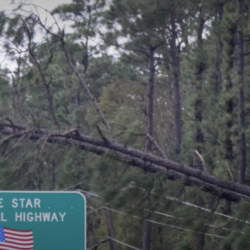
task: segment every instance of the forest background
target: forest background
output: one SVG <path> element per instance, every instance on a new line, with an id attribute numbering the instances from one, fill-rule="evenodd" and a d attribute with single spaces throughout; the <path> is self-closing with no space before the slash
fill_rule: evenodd
<path id="1" fill-rule="evenodd" d="M 249 248 L 249 214 L 250 188 L 249 153 L 250 127 L 250 87 L 249 83 L 250 51 L 250 3 L 246 0 L 111 0 L 72 0 L 72 3 L 60 5 L 50 12 L 35 5 L 15 2 L 0 13 L 1 53 L 3 57 L 0 72 L 0 190 L 79 190 L 86 195 L 88 205 L 87 220 L 87 238 L 88 249 L 144 249 L 245 249 Z"/>

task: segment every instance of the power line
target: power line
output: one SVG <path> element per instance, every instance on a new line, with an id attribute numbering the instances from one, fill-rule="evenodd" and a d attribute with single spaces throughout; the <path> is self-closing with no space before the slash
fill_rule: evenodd
<path id="1" fill-rule="evenodd" d="M 192 207 L 208 212 L 224 217 L 230 219 L 235 220 L 239 222 L 245 223 L 250 225 L 250 222 L 248 221 L 242 220 L 229 215 L 228 215 L 214 211 L 211 210 L 194 204 L 192 203 L 182 201 L 174 197 L 166 196 L 165 198 L 169 200 L 178 202 L 184 205 L 186 205 Z"/>
<path id="2" fill-rule="evenodd" d="M 241 220 L 237 218 L 227 215 L 217 212 L 213 212 L 212 210 L 187 202 L 182 201 L 176 198 L 168 196 L 164 198 L 174 201 L 178 202 L 184 205 L 190 206 L 204 211 L 213 213 L 224 217 L 248 224 L 250 224 L 248 221 Z M 151 220 L 148 220 L 149 222 L 169 227 L 178 229 L 184 231 L 186 231 L 197 232 L 190 229 L 175 226 Z M 155 214 L 180 220 L 183 220 L 183 218 L 178 217 L 168 214 L 156 211 L 146 210 L 148 211 Z M 93 199 L 92 196 L 96 197 L 101 198 L 101 196 L 95 193 L 79 189 L 77 190 L 83 193 L 88 195 L 87 196 L 86 198 L 91 199 Z M 90 214 L 103 208 L 119 213 L 126 214 L 126 213 L 115 210 L 108 207 L 103 206 L 101 207 L 88 213 L 89 214 Z M 242 233 L 244 232 L 239 232 L 225 227 L 221 228 L 216 226 L 210 225 L 204 225 L 213 228 L 217 228 L 222 229 L 226 231 L 234 231 L 238 233 Z M 224 238 L 224 236 L 214 235 L 216 234 L 205 233 L 206 235 L 219 238 Z M 142 219 L 143 218 L 133 215 L 128 215 L 138 219 Z"/>
<path id="3" fill-rule="evenodd" d="M 87 215 L 93 213 L 102 209 L 103 207 L 104 209 L 103 205 L 102 207 L 96 209 L 89 207 L 86 208 L 95 209 L 87 213 Z"/>
<path id="4" fill-rule="evenodd" d="M 138 250 L 142 250 L 140 249 L 135 247 L 123 242 L 118 240 L 111 237 L 106 237 L 109 239 L 114 241 L 118 243 L 126 246 L 133 249 Z"/>
<path id="5" fill-rule="evenodd" d="M 181 227 L 179 227 L 168 224 L 147 219 L 146 221 L 148 221 L 154 224 L 156 224 L 169 227 L 172 228 L 173 228 L 184 231 L 199 233 L 203 233 L 202 232 L 196 231 L 189 229 Z M 125 214 L 131 217 L 142 220 L 144 218 L 137 216 L 133 215 L 129 215 L 126 213 L 113 209 L 112 209 L 108 207 L 104 207 L 107 209 L 114 212 L 122 214 Z M 225 238 L 224 236 L 216 235 L 217 234 L 204 233 L 205 235 L 218 238 Z"/>
<path id="6" fill-rule="evenodd" d="M 217 212 L 213 212 L 212 210 L 202 207 L 199 206 L 188 202 L 181 201 L 178 199 L 173 197 L 167 196 L 164 198 L 171 200 L 171 201 L 175 201 L 183 204 L 184 205 L 190 206 L 204 211 L 213 213 L 217 215 L 219 215 L 225 217 L 229 219 L 233 219 L 233 220 L 248 224 L 250 224 L 250 222 L 242 220 L 239 219 L 234 217 Z M 156 211 L 149 210 L 145 209 L 145 210 L 155 214 L 159 215 L 176 219 L 181 220 L 183 220 L 183 218 L 178 217 L 168 214 Z M 79 190 L 81 191 L 87 193 L 85 192 L 92 194 L 97 197 L 100 198 L 101 198 L 101 196 L 95 193 L 91 193 L 83 190 Z M 234 231 L 239 233 L 243 233 L 223 227 L 222 229 L 226 231 Z M 216 226 L 211 225 L 206 225 L 212 228 L 221 228 Z"/>
<path id="7" fill-rule="evenodd" d="M 239 219 L 232 216 L 221 213 L 214 211 L 213 211 L 210 209 L 199 206 L 189 202 L 182 201 L 174 197 L 169 196 L 165 196 L 166 199 L 173 201 L 175 201 L 184 205 L 185 205 L 199 209 L 203 211 L 215 214 L 220 216 L 223 217 L 230 219 L 235 220 L 239 222 L 245 223 L 250 225 L 250 222 L 248 221 Z M 151 194 L 156 195 L 158 195 L 153 192 L 150 192 Z M 140 188 L 139 188 L 140 190 L 145 191 L 147 190 Z"/>
<path id="8" fill-rule="evenodd" d="M 85 194 L 86 194 L 87 197 L 85 198 L 89 198 L 93 196 L 96 197 L 101 198 L 101 196 L 95 193 L 87 191 L 80 189 L 77 190 Z"/>
<path id="9" fill-rule="evenodd" d="M 224 236 L 218 235 L 205 232 L 202 232 L 189 229 L 160 222 L 153 220 L 147 219 L 147 221 L 152 223 L 183 231 L 190 232 L 198 233 L 202 233 L 207 236 L 223 239 L 226 237 Z M 131 217 L 142 220 L 143 218 L 138 216 L 132 215 L 128 215 L 127 213 L 123 212 L 104 206 L 103 206 L 96 209 L 90 207 L 88 208 L 94 209 L 94 210 L 88 213 L 88 214 L 93 213 L 100 210 L 104 208 L 117 213 L 124 214 L 125 214 Z M 201 209 L 205 211 L 210 212 L 210 210 L 193 204 L 192 203 L 184 202 L 172 197 L 167 197 L 165 198 L 180 202 L 185 205 L 186 205 Z M 154 213 L 158 215 L 164 216 L 181 220 L 183 220 L 182 218 L 171 215 L 164 213 L 156 211 L 152 211 L 148 210 L 147 211 Z M 142 250 L 140 249 L 123 242 L 111 237 L 107 237 L 107 239 L 109 239 L 126 246 L 136 250 Z M 93 199 L 92 196 L 96 197 L 101 198 L 101 196 L 95 193 L 90 192 L 83 190 L 78 190 L 84 193 L 87 193 L 89 197 L 87 198 Z M 226 228 L 224 228 L 224 227 L 220 229 L 231 231 L 233 230 Z M 230 219 L 238 220 L 240 220 L 233 217 L 229 216 Z M 214 228 L 221 228 L 219 227 L 207 225 L 205 225 Z M 217 214 L 222 215 L 224 214 L 217 213 Z M 242 233 L 244 232 L 240 232 L 238 233 Z"/>

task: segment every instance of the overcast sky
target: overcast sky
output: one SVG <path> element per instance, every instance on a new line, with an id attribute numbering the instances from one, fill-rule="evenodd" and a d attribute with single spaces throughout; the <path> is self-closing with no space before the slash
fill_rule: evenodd
<path id="1" fill-rule="evenodd" d="M 23 1 L 21 2 L 28 3 L 32 3 L 42 7 L 46 9 L 51 10 L 57 6 L 61 4 L 67 4 L 72 2 L 72 0 L 21 0 Z M 19 0 L 0 0 L 0 6 L 1 10 L 4 10 L 6 8 L 8 9 L 9 6 L 8 5 L 13 2 L 16 3 L 20 3 L 21 1 Z"/>
<path id="2" fill-rule="evenodd" d="M 9 9 L 10 10 L 17 6 L 17 5 L 21 2 L 29 4 L 34 4 L 39 6 L 50 11 L 54 9 L 56 7 L 61 4 L 68 4 L 72 2 L 72 0 L 0 0 L 0 11 L 6 11 L 7 14 Z M 3 67 L 12 68 L 14 69 L 15 68 L 15 64 L 4 57 L 2 53 L 1 54 L 1 50 L 2 42 L 5 40 L 1 41 L 0 42 L 0 68 Z M 41 10 L 39 13 L 41 20 L 43 20 L 43 18 L 48 18 L 48 23 L 53 22 L 53 19 L 49 17 L 49 15 L 45 13 L 47 12 Z M 36 40 L 38 40 L 39 42 L 40 37 L 38 34 Z M 16 6 L 12 5 L 11 3 L 17 4 L 16 5 Z"/>
<path id="3" fill-rule="evenodd" d="M 10 14 L 12 9 L 13 10 L 21 3 L 27 4 L 29 5 L 24 9 L 27 11 L 33 11 L 37 16 L 38 14 L 41 20 L 41 21 L 47 25 L 51 25 L 54 23 L 54 19 L 45 11 L 44 10 L 52 11 L 54 8 L 62 4 L 68 4 L 72 3 L 73 0 L 0 0 L 0 11 L 4 11 L 8 14 Z M 61 28 L 65 28 L 67 29 L 68 32 L 70 30 L 69 25 L 70 24 L 66 24 L 66 27 L 65 26 L 65 22 L 64 24 L 56 17 L 57 21 L 59 25 Z M 34 8 L 31 6 L 29 4 L 34 4 L 35 5 L 41 7 L 40 9 L 38 8 Z M 61 23 L 63 26 L 60 25 Z M 39 13 L 36 12 L 38 11 Z"/>

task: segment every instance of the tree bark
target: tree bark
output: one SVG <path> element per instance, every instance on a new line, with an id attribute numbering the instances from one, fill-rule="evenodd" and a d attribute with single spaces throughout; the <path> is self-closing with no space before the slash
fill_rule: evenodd
<path id="1" fill-rule="evenodd" d="M 154 88 L 155 68 L 155 62 L 154 58 L 155 48 L 149 45 L 148 58 L 149 77 L 148 84 L 148 94 L 147 115 L 147 130 L 146 151 L 148 153 L 152 151 L 152 147 L 153 145 L 152 140 L 149 139 L 154 137 L 153 136 L 153 130 L 154 102 Z M 151 238 L 151 224 L 148 220 L 150 216 L 150 214 L 148 213 L 144 213 L 144 216 L 142 232 L 142 249 L 145 250 L 150 250 Z"/>
<path id="2" fill-rule="evenodd" d="M 0 144 L 16 138 L 25 138 L 29 140 L 36 141 L 40 140 L 42 138 L 46 138 L 47 143 L 56 143 L 63 146 L 68 146 L 72 145 L 86 151 L 92 152 L 98 155 L 108 154 L 113 158 L 139 168 L 150 173 L 162 172 L 167 174 L 167 178 L 171 180 L 182 180 L 185 185 L 192 186 L 192 185 L 200 187 L 202 191 L 207 192 L 214 195 L 235 202 L 237 202 L 243 199 L 250 202 L 250 187 L 237 182 L 230 182 L 221 180 L 207 172 L 198 170 L 192 167 L 157 156 L 120 144 L 106 140 L 99 140 L 80 133 L 75 129 L 60 133 L 53 133 L 42 128 L 38 129 L 29 130 L 22 126 L 11 124 L 0 124 L 0 134 L 6 137 L 0 141 Z"/>
<path id="3" fill-rule="evenodd" d="M 146 250 L 150 250 L 151 240 L 151 225 L 150 223 L 146 218 L 148 218 L 148 216 L 143 220 L 143 248 L 141 249 Z"/>
<path id="4" fill-rule="evenodd" d="M 171 51 L 172 67 L 174 83 L 174 105 L 175 133 L 175 157 L 176 161 L 180 161 L 181 149 L 182 138 L 181 125 L 181 107 L 180 86 L 180 78 L 179 80 L 180 72 L 180 59 L 177 45 L 176 44 L 177 36 L 176 19 L 174 6 L 170 14 L 171 35 L 170 46 Z"/>
<path id="5" fill-rule="evenodd" d="M 225 49 L 226 56 L 225 65 L 225 82 L 223 86 L 222 84 L 222 89 L 218 89 L 222 97 L 224 93 L 232 93 L 233 83 L 231 77 L 231 73 L 233 69 L 234 65 L 234 60 L 233 58 L 235 46 L 235 25 L 231 25 L 228 30 L 229 38 L 225 42 L 225 47 L 228 49 Z M 223 142 L 223 146 L 225 147 L 225 151 L 224 157 L 227 162 L 225 163 L 232 167 L 235 159 L 233 148 L 234 144 L 232 140 L 233 131 L 232 133 L 233 122 L 234 104 L 233 98 L 232 94 L 230 98 L 226 98 L 225 103 L 225 111 L 228 118 L 226 123 L 225 138 Z M 231 205 L 231 201 L 225 199 L 225 205 L 222 212 L 226 215 L 231 215 L 232 213 Z M 225 243 L 222 250 L 231 250 L 231 244 Z M 223 9 L 222 11 L 223 6 L 220 5 L 219 15 L 220 21 L 223 17 Z M 224 47 L 222 43 L 221 48 Z M 229 179 L 232 177 L 228 175 Z"/>
<path id="6" fill-rule="evenodd" d="M 48 107 L 52 116 L 52 118 L 56 126 L 60 129 L 60 124 L 57 118 L 55 108 L 53 94 L 51 90 L 51 86 L 52 76 L 49 81 L 47 79 L 46 81 L 46 76 L 44 70 L 43 70 L 36 54 L 32 47 L 32 36 L 30 32 L 30 30 L 27 23 L 24 20 L 23 22 L 23 26 L 27 34 L 28 38 L 28 49 L 29 53 L 35 64 L 41 77 L 44 88 L 46 92 L 46 96 L 48 100 Z"/>
<path id="7" fill-rule="evenodd" d="M 222 90 L 222 73 L 221 69 L 222 63 L 222 59 L 223 43 L 221 38 L 219 34 L 218 37 L 217 47 L 216 56 L 216 83 L 215 92 L 217 96 Z M 219 4 L 218 7 L 218 19 L 219 25 L 221 28 L 222 17 L 223 19 L 224 8 L 224 4 Z"/>
<path id="8" fill-rule="evenodd" d="M 239 87 L 238 108 L 238 123 L 239 123 L 238 127 L 239 133 L 239 143 L 240 159 L 239 180 L 240 183 L 244 183 L 245 181 L 246 163 L 246 146 L 245 125 L 245 107 L 244 86 L 244 36 L 243 34 L 241 21 L 239 21 L 238 26 L 237 42 L 238 46 L 238 75 Z M 238 13 L 240 20 L 241 20 L 243 13 L 243 0 L 238 0 Z"/>
<path id="9" fill-rule="evenodd" d="M 196 73 L 195 71 L 196 77 L 196 94 L 195 107 L 194 105 L 195 111 L 195 122 L 196 126 L 195 139 L 195 143 L 196 147 L 195 149 L 196 155 L 194 164 L 197 169 L 206 170 L 204 161 L 201 155 L 203 152 L 204 137 L 202 129 L 203 111 L 202 89 L 203 81 L 203 72 L 204 74 L 206 64 L 203 49 L 203 36 L 202 38 L 205 22 L 203 15 L 203 11 L 202 7 L 200 7 L 198 19 L 197 40 L 197 54 Z M 205 233 L 196 233 L 194 237 L 196 238 L 196 242 L 195 249 L 198 250 L 203 250 L 205 245 Z M 196 200 L 204 202 L 204 201 L 200 193 L 198 193 L 196 199 Z"/>
<path id="10" fill-rule="evenodd" d="M 149 46 L 148 59 L 149 74 L 148 87 L 148 94 L 147 113 L 147 134 L 153 138 L 153 124 L 154 106 L 154 83 L 155 71 L 155 67 L 154 56 L 155 48 L 151 46 Z M 148 138 L 147 137 L 146 147 L 146 151 L 149 152 L 152 150 L 152 141 Z"/>
<path id="11" fill-rule="evenodd" d="M 196 242 L 195 246 L 195 250 L 203 250 L 205 246 L 205 234 L 203 233 L 196 233 L 194 237 L 195 237 L 195 244 Z"/>
<path id="12" fill-rule="evenodd" d="M 230 215 L 231 217 L 232 213 L 231 206 L 231 202 L 227 200 L 226 199 L 225 204 L 224 211 L 222 212 L 226 215 Z M 231 244 L 225 243 L 224 247 L 223 245 L 223 250 L 230 250 L 232 249 Z"/>
<path id="13" fill-rule="evenodd" d="M 205 65 L 203 51 L 203 39 L 202 37 L 205 21 L 203 17 L 202 9 L 200 9 L 199 17 L 198 19 L 197 40 L 197 57 L 196 70 L 195 75 L 196 73 L 196 94 L 195 107 L 194 105 L 195 111 L 195 122 L 196 126 L 195 139 L 196 151 L 200 154 L 202 153 L 203 149 L 204 137 L 203 132 L 201 127 L 202 123 L 203 116 L 202 113 L 203 113 L 202 106 L 202 86 L 203 74 L 205 69 Z M 203 167 L 204 167 L 202 163 L 200 158 L 196 157 L 195 158 L 196 160 L 194 164 L 196 168 L 204 170 Z"/>
<path id="14" fill-rule="evenodd" d="M 111 238 L 109 242 L 110 246 L 110 250 L 117 250 L 116 242 L 112 240 L 113 237 L 113 239 L 117 238 L 115 236 L 115 231 L 113 222 L 113 218 L 112 211 L 111 211 L 107 208 L 105 206 L 104 211 L 105 209 L 105 213 L 107 224 L 109 237 Z"/>
<path id="15" fill-rule="evenodd" d="M 51 190 L 55 190 L 56 178 L 56 165 L 54 160 L 51 165 Z"/>

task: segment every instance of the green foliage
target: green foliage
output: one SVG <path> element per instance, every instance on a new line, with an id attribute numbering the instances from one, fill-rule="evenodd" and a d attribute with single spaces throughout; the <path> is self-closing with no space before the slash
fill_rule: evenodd
<path id="1" fill-rule="evenodd" d="M 109 243 L 99 243 L 108 236 L 107 223 L 103 208 L 104 204 L 118 211 L 113 213 L 117 239 L 141 249 L 142 241 L 142 224 L 146 210 L 151 221 L 151 249 L 196 249 L 203 234 L 205 238 L 205 249 L 222 249 L 230 243 L 235 249 L 248 248 L 249 225 L 244 221 L 249 220 L 249 203 L 230 204 L 232 211 L 230 215 L 242 220 L 233 220 L 217 213 L 228 213 L 223 200 L 201 192 L 201 188 L 184 185 L 185 180 L 173 182 L 167 179 L 168 175 L 147 172 L 116 159 L 117 153 L 111 152 L 98 156 L 78 149 L 72 141 L 65 145 L 57 145 L 50 141 L 50 133 L 64 133 L 74 128 L 80 132 L 101 139 L 106 135 L 106 128 L 68 63 L 58 37 L 47 34 L 45 40 L 35 43 L 38 24 L 33 12 L 20 12 L 22 5 L 10 16 L 4 12 L 0 12 L 0 33 L 3 38 L 3 49 L 15 65 L 16 69 L 0 68 L 0 123 L 19 124 L 27 127 L 27 134 L 5 141 L 7 136 L 0 134 L 0 185 L 2 190 L 61 190 L 78 189 L 98 193 L 102 198 L 88 198 L 88 232 L 88 248 L 109 249 Z M 64 42 L 70 54 L 73 65 L 83 77 L 111 127 L 113 139 L 123 145 L 145 150 L 147 127 L 147 98 L 149 74 L 148 59 L 149 48 L 155 47 L 154 122 L 154 139 L 168 159 L 175 159 L 175 118 L 174 73 L 177 69 L 172 60 L 171 39 L 173 35 L 171 16 L 175 13 L 177 56 L 180 60 L 182 142 L 181 163 L 196 167 L 197 156 L 194 152 L 198 147 L 209 173 L 228 181 L 237 181 L 239 167 L 238 104 L 239 80 L 237 64 L 237 28 L 240 22 L 245 38 L 249 37 L 249 3 L 245 1 L 244 16 L 238 17 L 236 1 L 212 0 L 172 1 L 152 0 L 96 1 L 73 0 L 71 4 L 60 5 L 51 12 L 66 23 L 70 22 L 73 32 L 64 34 Z M 244 88 L 246 100 L 246 145 L 249 152 L 250 121 L 249 116 L 250 107 L 249 68 L 249 43 L 244 42 L 245 55 Z M 47 129 L 49 135 L 36 142 L 28 140 L 31 130 Z M 203 141 L 197 141 L 197 129 L 203 132 Z M 154 143 L 152 154 L 163 156 Z M 245 184 L 249 185 L 250 173 L 247 167 Z M 202 20 L 204 28 L 200 38 L 197 36 Z M 112 55 L 114 49 L 119 57 Z M 98 132 L 97 126 L 103 133 Z M 126 249 L 119 245 L 119 249 Z"/>

